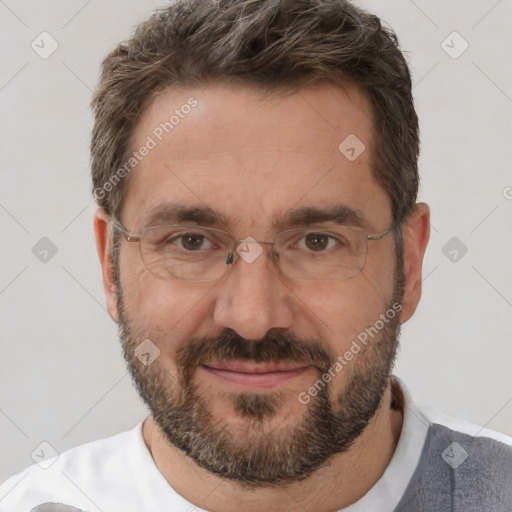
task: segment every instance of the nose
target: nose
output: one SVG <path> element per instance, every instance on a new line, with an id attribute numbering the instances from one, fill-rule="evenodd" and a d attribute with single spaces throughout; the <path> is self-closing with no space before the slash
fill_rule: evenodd
<path id="1" fill-rule="evenodd" d="M 293 320 L 293 295 L 285 278 L 280 274 L 278 269 L 271 260 L 272 256 L 272 245 L 251 244 L 251 251 L 264 249 L 262 253 L 253 260 L 249 257 L 236 255 L 233 269 L 224 276 L 217 287 L 217 295 L 214 311 L 214 320 L 217 326 L 234 330 L 241 336 L 249 340 L 260 340 L 270 328 L 290 328 Z"/>

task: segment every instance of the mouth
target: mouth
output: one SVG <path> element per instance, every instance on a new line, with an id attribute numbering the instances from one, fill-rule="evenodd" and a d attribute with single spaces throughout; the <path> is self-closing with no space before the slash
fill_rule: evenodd
<path id="1" fill-rule="evenodd" d="M 201 365 L 200 367 L 210 375 L 217 379 L 229 384 L 233 384 L 244 387 L 270 388 L 275 387 L 303 374 L 311 366 L 298 363 L 260 363 L 240 361 L 232 361 L 228 362 L 215 362 Z"/>

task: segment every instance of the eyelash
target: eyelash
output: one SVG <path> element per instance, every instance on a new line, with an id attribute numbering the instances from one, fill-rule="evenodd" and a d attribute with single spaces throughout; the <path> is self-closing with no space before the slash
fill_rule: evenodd
<path id="1" fill-rule="evenodd" d="M 316 235 L 323 237 L 327 237 L 330 241 L 334 241 L 342 244 L 343 245 L 347 245 L 346 241 L 340 240 L 339 236 L 335 236 L 331 234 L 327 233 L 319 232 L 315 231 L 311 231 L 303 235 L 298 240 L 294 242 L 296 244 L 306 239 L 307 236 Z M 189 232 L 185 232 L 167 239 L 162 242 L 164 244 L 169 244 L 173 243 L 177 240 L 188 236 L 195 237 L 203 237 L 203 240 L 207 240 L 211 243 L 213 242 L 205 236 L 199 233 Z M 328 243 L 328 247 L 324 250 L 318 252 L 325 252 L 331 248 Z M 196 251 L 190 251 L 187 249 L 183 249 L 186 251 L 193 252 L 198 252 Z M 316 251 L 314 251 L 307 251 L 312 253 Z"/>

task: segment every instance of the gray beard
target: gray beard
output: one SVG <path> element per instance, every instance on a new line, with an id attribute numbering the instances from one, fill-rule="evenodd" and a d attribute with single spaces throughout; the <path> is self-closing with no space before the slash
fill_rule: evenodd
<path id="1" fill-rule="evenodd" d="M 293 425 L 280 429 L 278 423 L 273 429 L 269 428 L 269 420 L 277 416 L 283 401 L 299 399 L 282 392 L 248 393 L 233 393 L 227 397 L 236 415 L 247 420 L 246 437 L 235 436 L 229 430 L 228 424 L 214 418 L 210 412 L 207 401 L 194 384 L 194 370 L 200 364 L 211 359 L 268 361 L 289 360 L 312 363 L 318 370 L 319 380 L 337 358 L 325 351 L 317 340 L 304 340 L 280 329 L 270 329 L 260 342 L 248 341 L 238 336 L 235 331 L 228 329 L 216 338 L 194 338 L 186 340 L 179 346 L 176 364 L 178 374 L 177 379 L 156 360 L 149 366 L 144 366 L 133 353 L 141 340 L 152 337 L 133 328 L 133 322 L 128 317 L 120 281 L 116 282 L 119 314 L 119 335 L 122 343 L 124 357 L 140 396 L 149 408 L 156 423 L 167 441 L 183 452 L 201 467 L 218 476 L 236 481 L 243 486 L 251 488 L 274 486 L 305 479 L 326 463 L 335 455 L 346 451 L 361 434 L 377 411 L 389 382 L 396 355 L 401 325 L 398 312 L 343 370 L 350 373 L 347 385 L 337 394 L 336 409 L 331 402 L 331 386 L 328 382 L 305 407 L 303 417 Z M 397 260 L 393 295 L 387 309 L 403 299 L 403 265 Z"/>

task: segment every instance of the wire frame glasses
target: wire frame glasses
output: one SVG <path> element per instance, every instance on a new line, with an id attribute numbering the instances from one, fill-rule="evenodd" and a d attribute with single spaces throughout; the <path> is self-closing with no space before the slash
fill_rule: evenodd
<path id="1" fill-rule="evenodd" d="M 398 222 L 378 234 L 368 235 L 361 229 L 347 226 L 330 226 L 295 228 L 286 230 L 276 234 L 272 241 L 257 241 L 253 239 L 237 240 L 227 232 L 220 229 L 195 225 L 169 225 L 148 227 L 138 235 L 132 235 L 118 220 L 114 219 L 114 227 L 122 232 L 124 239 L 128 242 L 138 242 L 143 265 L 153 274 L 162 279 L 192 282 L 208 282 L 218 280 L 230 271 L 239 258 L 250 264 L 263 255 L 263 246 L 267 245 L 272 248 L 272 261 L 283 276 L 294 280 L 320 282 L 342 281 L 357 276 L 363 269 L 366 261 L 368 249 L 368 241 L 379 240 L 395 228 Z"/>

